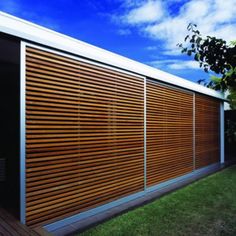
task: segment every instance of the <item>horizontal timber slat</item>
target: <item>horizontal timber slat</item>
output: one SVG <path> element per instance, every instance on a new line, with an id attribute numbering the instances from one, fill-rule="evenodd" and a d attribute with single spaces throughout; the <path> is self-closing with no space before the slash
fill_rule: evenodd
<path id="1" fill-rule="evenodd" d="M 177 90 L 155 83 L 151 80 L 147 80 L 147 157 L 147 185 L 150 186 L 155 185 L 161 182 L 183 175 L 192 171 L 193 169 L 193 94 L 179 90 Z"/>
<path id="2" fill-rule="evenodd" d="M 220 158 L 220 118 L 220 103 L 218 100 L 202 95 L 196 94 L 195 102 L 196 112 L 196 152 L 196 168 L 198 169 L 214 163 L 219 162 Z"/>
<path id="3" fill-rule="evenodd" d="M 146 78 L 146 112 L 144 112 L 144 80 L 141 76 L 89 62 L 79 58 L 67 56 L 31 46 L 26 46 L 26 175 L 26 221 L 28 225 L 35 226 L 53 222 L 102 205 L 112 201 L 144 190 L 144 141 L 146 141 L 146 164 L 147 188 L 194 171 L 194 166 L 198 169 L 219 161 L 219 101 L 203 95 L 197 94 L 160 83 L 151 79 Z M 144 140 L 144 117 L 146 113 L 146 140 Z M 193 138 L 195 122 L 195 148 Z M 193 104 L 195 100 L 195 113 Z"/>
<path id="4" fill-rule="evenodd" d="M 143 133 L 144 121 L 144 81 L 139 77 L 97 66 L 64 56 L 27 46 L 26 51 L 26 222 L 30 225 L 44 224 L 53 220 L 62 218 L 111 201 L 118 198 L 144 189 L 144 176 L 143 147 L 144 137 Z"/>
<path id="5" fill-rule="evenodd" d="M 32 225 L 39 225 L 40 223 L 41 222 L 50 223 L 53 221 L 51 220 L 53 217 L 54 221 L 56 220 L 60 220 L 61 218 L 61 214 L 65 215 L 64 216 L 64 217 L 68 217 L 72 214 L 77 214 L 84 211 L 88 210 L 90 207 L 89 208 L 89 203 L 85 204 L 84 204 L 81 209 L 77 209 L 76 211 L 76 207 L 73 203 L 73 205 L 68 205 L 62 209 L 61 208 L 54 212 L 50 214 L 38 214 L 39 217 L 31 220 L 28 222 Z M 104 195 L 106 196 L 102 196 L 102 200 L 101 198 L 94 201 L 94 207 L 101 205 L 101 201 L 105 202 L 109 200 L 111 201 L 127 195 L 127 189 L 117 189 L 108 194 L 107 196 L 106 192 Z M 135 193 L 135 192 L 139 191 L 138 186 L 139 186 L 139 182 L 138 184 L 134 184 L 130 187 L 129 188 L 129 194 Z"/>
<path id="6" fill-rule="evenodd" d="M 107 75 L 104 73 L 108 72 L 110 76 L 117 76 L 122 75 L 122 80 L 128 79 L 132 79 L 132 77 L 135 81 L 135 85 L 137 83 L 141 83 L 142 85 L 142 82 L 138 81 L 136 76 L 125 74 L 105 68 L 100 67 L 98 72 L 97 67 L 97 66 L 80 61 L 75 60 L 67 57 L 63 57 L 59 55 L 57 55 L 53 53 L 43 51 L 28 47 L 27 50 L 28 54 L 28 58 L 32 56 L 33 56 L 34 59 L 39 57 L 44 61 L 51 61 L 54 62 L 56 64 L 63 64 L 67 66 L 78 68 L 78 65 L 83 65 L 82 69 L 94 72 L 96 72 L 96 74 L 100 74 Z M 64 64 L 65 62 L 69 62 L 69 64 Z M 43 55 L 43 57 L 40 57 L 40 55 Z M 54 60 L 52 61 L 52 57 Z"/>

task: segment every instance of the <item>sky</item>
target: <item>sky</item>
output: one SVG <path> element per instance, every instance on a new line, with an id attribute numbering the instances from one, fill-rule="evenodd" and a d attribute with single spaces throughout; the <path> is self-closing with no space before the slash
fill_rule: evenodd
<path id="1" fill-rule="evenodd" d="M 203 35 L 209 35 L 223 38 L 229 42 L 236 39 L 236 0 L 132 0 L 104 0 L 102 1 L 94 0 L 0 0 L 0 10 L 13 15 L 75 38 L 146 64 L 181 77 L 195 82 L 201 79 L 207 79 L 210 75 L 202 71 L 197 64 L 192 58 L 182 54 L 180 49 L 176 45 L 183 42 L 186 35 L 188 34 L 187 27 L 189 23 L 197 24 L 198 28 Z"/>

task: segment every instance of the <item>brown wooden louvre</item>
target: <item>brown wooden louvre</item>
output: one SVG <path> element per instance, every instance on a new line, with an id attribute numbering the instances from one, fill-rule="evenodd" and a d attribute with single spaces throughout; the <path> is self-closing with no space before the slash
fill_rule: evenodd
<path id="1" fill-rule="evenodd" d="M 55 53 L 27 46 L 26 51 L 26 221 L 28 225 L 44 224 L 70 216 L 115 200 L 144 190 L 144 81 L 140 77 L 81 61 Z M 188 173 L 193 171 L 195 163 L 196 169 L 218 162 L 220 157 L 219 138 L 220 101 L 203 95 L 195 94 L 195 117 L 193 117 L 193 93 L 164 85 L 147 78 L 146 104 L 147 124 L 146 136 L 147 158 L 146 163 L 147 187 L 152 186 Z M 194 119 L 195 121 L 195 148 L 194 143 Z"/>
<path id="2" fill-rule="evenodd" d="M 27 46 L 26 51 L 26 220 L 28 225 L 36 225 L 62 218 L 111 201 L 118 198 L 140 191 L 144 189 L 144 151 L 143 144 L 144 140 L 143 129 L 144 91 L 143 79 L 138 77 L 93 65 L 56 54 L 33 48 Z"/>
<path id="3" fill-rule="evenodd" d="M 195 103 L 195 108 L 196 120 L 195 118 L 196 130 L 195 132 L 196 136 L 196 167 L 197 169 L 214 163 L 219 162 L 220 158 L 220 101 L 203 95 L 196 94 Z"/>
<path id="4" fill-rule="evenodd" d="M 193 171 L 193 94 L 163 86 L 151 80 L 147 80 L 147 186 L 151 186 L 187 173 Z"/>

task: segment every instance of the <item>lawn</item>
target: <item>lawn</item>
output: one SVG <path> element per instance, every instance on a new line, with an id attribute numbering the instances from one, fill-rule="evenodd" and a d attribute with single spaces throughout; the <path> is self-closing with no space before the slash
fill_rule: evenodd
<path id="1" fill-rule="evenodd" d="M 148 235 L 152 236 L 181 235 L 205 235 L 209 236 L 226 235 L 236 235 L 236 166 L 231 167 L 205 178 L 174 192 L 143 206 L 108 221 L 78 235 L 83 236 L 114 236 L 118 235 L 131 236 Z"/>

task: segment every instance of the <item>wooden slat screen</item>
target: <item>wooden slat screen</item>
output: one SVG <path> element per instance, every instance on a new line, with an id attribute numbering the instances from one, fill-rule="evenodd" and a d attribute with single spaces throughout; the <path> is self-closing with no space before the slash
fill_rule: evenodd
<path id="1" fill-rule="evenodd" d="M 143 144 L 144 140 L 143 129 L 144 91 L 143 79 L 138 77 L 89 64 L 56 54 L 27 46 L 26 51 L 26 220 L 28 225 L 37 225 L 75 214 L 116 199 L 144 189 L 144 177 Z"/>
<path id="2" fill-rule="evenodd" d="M 151 186 L 187 173 L 193 171 L 193 96 L 192 94 L 166 87 L 156 83 L 151 80 L 147 80 L 147 186 Z"/>
<path id="3" fill-rule="evenodd" d="M 196 129 L 195 127 L 196 145 L 196 167 L 197 169 L 214 163 L 219 162 L 220 158 L 220 103 L 218 100 L 202 95 L 196 94 L 195 101 L 195 123 Z"/>

